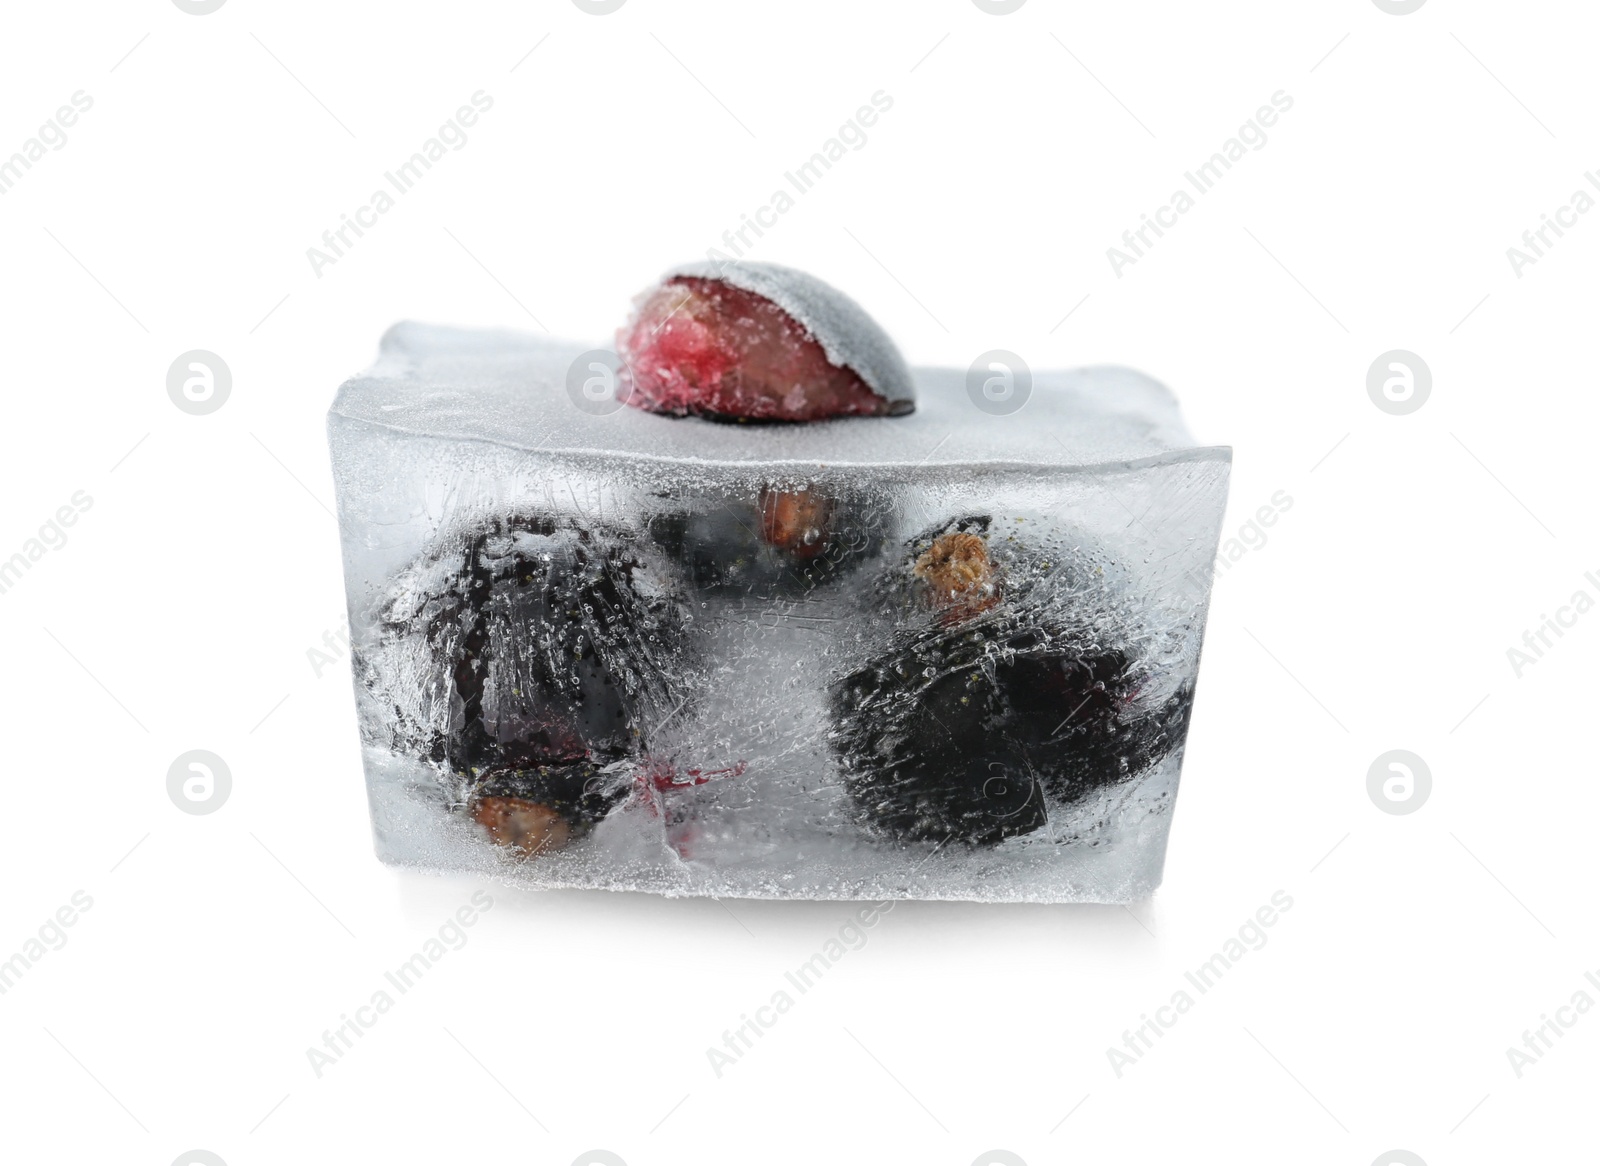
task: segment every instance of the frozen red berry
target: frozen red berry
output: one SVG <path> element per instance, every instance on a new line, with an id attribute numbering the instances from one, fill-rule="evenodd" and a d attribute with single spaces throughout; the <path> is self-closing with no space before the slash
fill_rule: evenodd
<path id="1" fill-rule="evenodd" d="M 898 415 L 912 411 L 915 399 L 908 368 L 890 339 L 857 304 L 832 287 L 804 273 L 770 264 L 706 264 L 681 267 L 636 300 L 633 316 L 618 333 L 617 345 L 630 391 L 628 404 L 653 412 L 747 421 L 811 421 L 837 417 Z"/>

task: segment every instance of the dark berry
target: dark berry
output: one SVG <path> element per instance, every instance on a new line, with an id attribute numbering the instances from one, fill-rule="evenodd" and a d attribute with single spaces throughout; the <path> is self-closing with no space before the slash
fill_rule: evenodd
<path id="1" fill-rule="evenodd" d="M 397 580 L 394 596 L 381 614 L 382 640 L 364 663 L 370 687 L 395 705 L 393 749 L 432 761 L 449 777 L 454 799 L 501 841 L 527 826 L 528 838 L 541 833 L 534 820 L 548 811 L 563 820 L 567 830 L 543 830 L 538 848 L 554 849 L 601 818 L 628 795 L 630 765 L 643 756 L 646 734 L 688 690 L 686 613 L 666 569 L 613 532 L 548 516 L 493 517 L 445 535 Z"/>
<path id="2" fill-rule="evenodd" d="M 800 594 L 847 572 L 881 552 L 888 515 L 886 502 L 847 488 L 806 485 L 767 486 L 753 497 L 699 498 L 693 508 L 668 507 L 648 524 L 652 537 L 701 590 L 758 597 Z"/>
<path id="3" fill-rule="evenodd" d="M 1067 810 L 1093 793 L 1137 776 L 1183 741 L 1191 699 L 1187 687 L 1164 699 L 1140 699 L 1152 679 L 1140 666 L 1135 648 L 1113 631 L 1109 612 L 1084 609 L 1084 598 L 1095 593 L 1074 587 L 1065 567 L 1016 546 L 997 556 L 988 518 L 969 518 L 914 539 L 882 582 L 880 614 L 906 622 L 879 656 L 833 683 L 829 693 L 834 725 L 830 740 L 848 795 L 867 826 L 897 838 L 988 845 L 1044 827 L 1050 812 Z"/>

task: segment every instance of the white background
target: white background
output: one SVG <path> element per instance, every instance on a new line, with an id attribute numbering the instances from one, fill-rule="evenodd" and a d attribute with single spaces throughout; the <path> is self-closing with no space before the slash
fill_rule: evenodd
<path id="1" fill-rule="evenodd" d="M 0 959 L 19 949 L 79 889 L 94 905 L 0 1000 L 0 1156 L 9 1161 L 167 1163 L 198 1146 L 233 1165 L 458 1160 L 560 1163 L 600 1146 L 631 1165 L 894 1160 L 964 1166 L 996 1147 L 1027 1161 L 1368 1163 L 1396 1146 L 1440 1164 L 1572 1159 L 1590 1146 L 1600 1015 L 1588 1013 L 1519 1079 L 1505 1055 L 1600 969 L 1593 893 L 1595 651 L 1600 614 L 1588 614 L 1519 678 L 1506 652 L 1600 571 L 1592 521 L 1597 215 L 1590 214 L 1518 278 L 1505 253 L 1599 168 L 1592 5 L 1435 1 L 1397 17 L 1371 3 L 1028 4 L 997 17 L 964 0 L 762 4 L 635 1 L 599 17 L 562 0 L 464 4 L 232 0 L 211 16 L 184 15 L 168 0 L 8 6 L 0 39 L 0 157 L 19 147 L 78 89 L 94 106 L 0 201 L 0 311 L 9 418 L 0 431 L 0 558 L 10 557 L 78 490 L 94 504 L 0 601 L 7 756 Z M 604 343 L 636 293 L 668 264 L 701 256 L 880 88 L 894 107 L 750 254 L 805 266 L 859 298 L 918 363 L 963 365 L 987 348 L 1015 349 L 1036 368 L 1116 361 L 1172 384 L 1198 440 L 1236 448 L 1228 534 L 1281 489 L 1294 500 L 1267 538 L 1218 580 L 1164 887 L 1133 908 L 902 904 L 720 1080 L 705 1055 L 840 926 L 847 906 L 507 892 L 448 957 L 319 1080 L 305 1054 L 484 883 L 391 872 L 372 858 L 346 660 L 315 671 L 308 653 L 342 625 L 342 590 L 322 414 L 397 318 L 524 328 Z M 320 278 L 305 254 L 478 89 L 495 101 L 469 138 Z M 1279 89 L 1294 109 L 1138 263 L 1116 276 L 1105 253 Z M 1106 1055 L 1279 889 L 1295 904 L 1250 954 L 1120 1078 Z M 226 759 L 234 790 L 219 813 L 180 814 L 165 792 L 168 765 L 197 747 Z M 202 347 L 232 367 L 232 396 L 208 417 L 175 409 L 164 381 L 176 355 Z M 1411 816 L 1382 814 L 1365 789 L 1372 759 L 1400 747 L 1427 760 L 1433 795 Z M 1400 347 L 1432 367 L 1433 395 L 1408 417 L 1381 412 L 1366 395 L 1367 366 Z"/>

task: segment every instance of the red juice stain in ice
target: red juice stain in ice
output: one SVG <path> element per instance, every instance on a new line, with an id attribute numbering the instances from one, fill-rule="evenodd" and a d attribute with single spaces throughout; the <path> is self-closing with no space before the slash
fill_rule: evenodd
<path id="1" fill-rule="evenodd" d="M 680 771 L 672 761 L 650 758 L 634 775 L 635 799 L 655 817 L 660 814 L 659 792 L 701 785 L 716 779 L 742 776 L 746 771 L 748 762 L 740 761 L 732 766 L 709 770 L 698 767 L 690 767 Z"/>

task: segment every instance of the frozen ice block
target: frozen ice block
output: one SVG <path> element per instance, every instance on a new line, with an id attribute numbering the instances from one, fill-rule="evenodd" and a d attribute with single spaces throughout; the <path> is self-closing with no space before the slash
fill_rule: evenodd
<path id="1" fill-rule="evenodd" d="M 1124 902 L 1148 895 L 1160 882 L 1193 696 L 1231 457 L 1226 447 L 1195 447 L 1166 388 L 1126 368 L 1034 373 L 1026 405 L 1002 416 L 975 405 L 966 370 L 915 369 L 915 412 L 791 424 L 746 424 L 595 406 L 580 386 L 602 370 L 586 347 L 519 335 L 400 324 L 384 337 L 376 365 L 341 388 L 328 417 L 351 625 L 357 711 L 378 857 L 399 866 L 482 872 L 524 884 L 734 897 Z"/>

